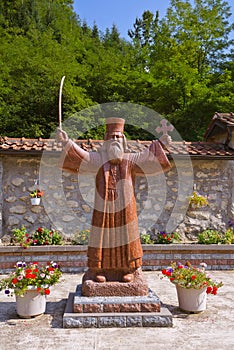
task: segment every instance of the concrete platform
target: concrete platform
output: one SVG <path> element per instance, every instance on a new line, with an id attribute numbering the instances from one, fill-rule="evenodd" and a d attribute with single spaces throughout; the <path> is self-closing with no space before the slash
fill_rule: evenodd
<path id="1" fill-rule="evenodd" d="M 78 328 L 63 328 L 63 317 L 69 292 L 75 293 L 77 285 L 82 281 L 83 273 L 70 274 L 64 273 L 61 282 L 51 288 L 51 293 L 47 298 L 46 313 L 33 319 L 21 319 L 16 315 L 15 298 L 8 297 L 0 292 L 0 350 L 7 350 L 113 350 L 207 350 L 215 349 L 220 350 L 234 349 L 234 334 L 233 330 L 234 314 L 234 295 L 233 291 L 234 279 L 234 271 L 209 271 L 213 278 L 223 282 L 224 286 L 219 290 L 217 296 L 207 295 L 207 310 L 198 314 L 187 314 L 179 309 L 175 286 L 166 279 L 161 280 L 162 272 L 145 271 L 144 274 L 150 287 L 158 296 L 165 307 L 173 314 L 173 327 L 132 327 Z"/>

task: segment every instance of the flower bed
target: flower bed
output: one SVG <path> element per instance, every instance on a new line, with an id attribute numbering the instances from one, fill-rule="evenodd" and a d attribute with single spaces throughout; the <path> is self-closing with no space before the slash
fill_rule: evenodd
<path id="1" fill-rule="evenodd" d="M 188 260 L 195 265 L 205 262 L 211 270 L 234 270 L 234 245 L 226 245 L 182 244 L 172 244 L 168 245 L 162 244 L 142 244 L 144 253 L 143 260 L 143 270 L 160 270 L 170 265 L 171 261 L 180 261 L 184 263 Z M 17 246 L 0 246 L 0 273 L 5 273 L 13 269 L 17 261 L 30 261 L 35 260 L 41 263 L 51 261 L 55 261 L 60 265 L 63 272 L 84 272 L 87 268 L 87 245 L 65 245 L 63 246 L 32 246 L 27 249 Z"/>

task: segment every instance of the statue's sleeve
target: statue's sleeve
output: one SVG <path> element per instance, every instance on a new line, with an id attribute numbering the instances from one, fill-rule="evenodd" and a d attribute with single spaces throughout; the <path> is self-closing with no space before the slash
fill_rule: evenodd
<path id="1" fill-rule="evenodd" d="M 160 142 L 161 141 L 156 140 L 152 142 L 150 146 L 143 151 L 132 155 L 133 159 L 132 158 L 133 169 L 136 175 L 153 175 L 170 170 L 171 166 L 171 165 L 165 152 Z"/>
<path id="2" fill-rule="evenodd" d="M 63 169 L 65 171 L 72 173 L 76 173 L 78 172 L 83 174 L 86 173 L 96 173 L 99 162 L 99 155 L 95 152 L 89 152 L 84 150 L 76 144 L 73 141 L 69 140 L 64 147 L 59 161 L 59 167 Z"/>

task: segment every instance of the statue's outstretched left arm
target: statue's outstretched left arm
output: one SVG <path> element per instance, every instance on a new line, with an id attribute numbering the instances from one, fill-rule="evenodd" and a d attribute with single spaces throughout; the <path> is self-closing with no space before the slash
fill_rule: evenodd
<path id="1" fill-rule="evenodd" d="M 133 155 L 133 162 L 135 167 L 135 171 L 137 175 L 141 175 L 145 174 L 149 175 L 151 174 L 153 175 L 158 173 L 165 172 L 171 169 L 171 165 L 165 152 L 160 141 L 158 140 L 154 140 L 149 147 L 144 150 L 144 151 L 137 153 Z"/>

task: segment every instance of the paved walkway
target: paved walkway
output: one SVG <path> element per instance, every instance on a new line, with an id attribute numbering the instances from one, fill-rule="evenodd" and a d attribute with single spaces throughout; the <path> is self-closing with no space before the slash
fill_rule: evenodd
<path id="1" fill-rule="evenodd" d="M 62 317 L 69 292 L 74 292 L 77 284 L 81 282 L 82 274 L 64 274 L 62 283 L 54 286 L 47 300 L 47 306 L 45 314 L 32 319 L 19 319 L 16 313 L 14 299 L 8 298 L 1 292 L 0 297 L 0 350 L 7 350 L 93 350 L 159 350 L 163 349 L 172 350 L 184 350 L 188 349 L 199 350 L 219 350 L 234 349 L 234 334 L 233 330 L 234 318 L 234 298 L 233 287 L 234 271 L 216 271 L 211 274 L 224 283 L 217 296 L 208 296 L 207 310 L 199 314 L 187 314 L 180 311 L 177 306 L 177 299 L 175 287 L 167 280 L 161 280 L 161 272 L 144 272 L 151 288 L 173 314 L 173 328 L 127 328 L 123 329 L 117 328 L 103 329 L 62 329 Z"/>

